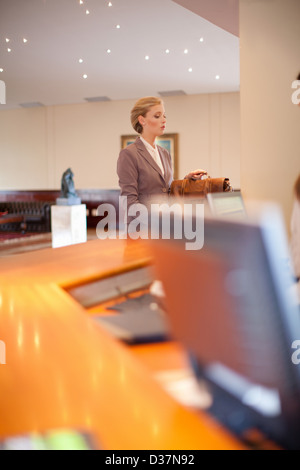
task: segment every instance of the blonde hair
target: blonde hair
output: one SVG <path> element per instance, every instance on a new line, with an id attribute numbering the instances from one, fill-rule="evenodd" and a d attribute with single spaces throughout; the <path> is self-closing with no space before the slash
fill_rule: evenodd
<path id="1" fill-rule="evenodd" d="M 158 105 L 162 105 L 163 101 L 159 98 L 150 96 L 151 97 L 145 97 L 138 100 L 131 111 L 131 122 L 132 126 L 134 129 L 138 134 L 142 134 L 143 130 L 143 128 L 139 121 L 139 116 L 141 116 L 145 117 L 146 115 L 152 107 Z"/>
<path id="2" fill-rule="evenodd" d="M 296 198 L 300 201 L 300 175 L 299 175 L 294 185 L 294 190 Z"/>

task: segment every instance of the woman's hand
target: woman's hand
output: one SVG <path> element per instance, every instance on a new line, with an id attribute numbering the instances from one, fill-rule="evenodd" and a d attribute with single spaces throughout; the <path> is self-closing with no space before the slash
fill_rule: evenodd
<path id="1" fill-rule="evenodd" d="M 186 174 L 185 179 L 191 179 L 196 180 L 203 179 L 201 178 L 205 175 L 207 175 L 207 171 L 200 169 L 198 169 L 191 172 L 187 175 Z"/>

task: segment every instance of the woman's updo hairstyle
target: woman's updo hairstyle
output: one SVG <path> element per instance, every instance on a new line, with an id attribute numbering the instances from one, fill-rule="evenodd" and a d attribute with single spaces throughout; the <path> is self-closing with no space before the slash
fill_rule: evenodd
<path id="1" fill-rule="evenodd" d="M 138 134 L 142 134 L 143 130 L 143 128 L 139 121 L 139 116 L 141 116 L 145 117 L 146 115 L 152 107 L 158 105 L 162 105 L 163 101 L 159 98 L 155 97 L 145 97 L 140 99 L 139 99 L 134 106 L 131 112 L 131 123 L 133 128 Z"/>

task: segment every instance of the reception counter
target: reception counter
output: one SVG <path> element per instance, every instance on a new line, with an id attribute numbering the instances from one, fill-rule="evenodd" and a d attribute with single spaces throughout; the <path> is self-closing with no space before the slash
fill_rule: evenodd
<path id="1" fill-rule="evenodd" d="M 86 309 L 68 293 L 68 289 L 95 281 L 119 273 L 151 265 L 151 259 L 145 247 L 137 242 L 122 240 L 95 240 L 83 244 L 55 249 L 48 249 L 1 259 L 0 274 L 0 340 L 5 347 L 5 358 L 0 365 L 0 439 L 10 436 L 35 432 L 42 433 L 50 429 L 73 429 L 89 433 L 97 449 L 112 450 L 135 450 L 241 449 L 242 445 L 205 413 L 185 406 L 167 393 L 155 377 L 155 373 L 184 368 L 187 363 L 184 352 L 179 344 L 171 342 L 130 347 L 115 339 L 93 320 L 94 309 Z"/>

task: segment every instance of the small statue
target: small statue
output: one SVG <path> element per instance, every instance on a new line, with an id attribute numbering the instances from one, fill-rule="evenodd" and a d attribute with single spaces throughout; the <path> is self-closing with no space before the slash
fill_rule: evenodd
<path id="1" fill-rule="evenodd" d="M 81 204 L 81 200 L 76 193 L 73 178 L 74 175 L 70 167 L 63 173 L 61 181 L 61 193 L 60 197 L 56 200 L 57 205 L 79 205 Z"/>
<path id="2" fill-rule="evenodd" d="M 74 174 L 73 173 L 71 169 L 69 167 L 63 174 L 61 182 L 61 197 L 67 198 L 73 196 L 77 197 L 77 196 L 73 179 Z"/>

